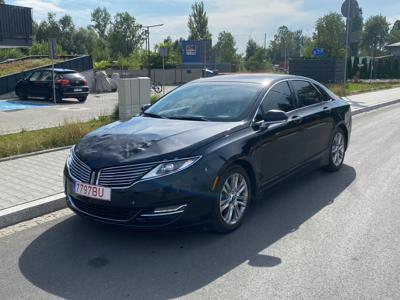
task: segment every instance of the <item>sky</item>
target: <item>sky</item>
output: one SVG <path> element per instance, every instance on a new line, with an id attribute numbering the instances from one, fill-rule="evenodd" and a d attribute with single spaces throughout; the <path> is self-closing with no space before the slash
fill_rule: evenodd
<path id="1" fill-rule="evenodd" d="M 267 37 L 267 41 L 271 39 L 279 26 L 286 25 L 292 30 L 302 29 L 305 34 L 312 35 L 314 24 L 318 18 L 329 12 L 339 12 L 344 0 L 205 0 L 204 2 L 209 20 L 209 27 L 213 37 L 213 44 L 217 39 L 218 33 L 224 30 L 229 31 L 234 35 L 239 52 L 243 53 L 249 38 L 256 40 L 259 44 L 263 44 L 265 33 Z M 75 24 L 79 26 L 86 26 L 90 24 L 90 12 L 98 6 L 107 8 L 111 14 L 126 11 L 133 15 L 140 24 L 149 25 L 163 23 L 163 27 L 154 28 L 151 32 L 151 45 L 160 42 L 168 35 L 174 39 L 188 36 L 187 22 L 193 0 L 75 0 L 6 0 L 6 4 L 11 4 L 32 7 L 34 20 L 42 20 L 46 18 L 48 12 L 56 13 L 58 18 L 66 14 L 72 15 Z M 364 17 L 367 18 L 372 15 L 383 14 L 391 23 L 400 18 L 400 0 L 358 0 L 359 4 L 363 9 Z"/>

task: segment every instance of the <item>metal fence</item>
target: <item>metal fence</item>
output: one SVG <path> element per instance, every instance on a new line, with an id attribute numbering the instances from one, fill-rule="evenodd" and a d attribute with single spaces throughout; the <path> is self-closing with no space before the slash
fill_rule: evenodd
<path id="1" fill-rule="evenodd" d="M 76 70 L 76 71 L 81 72 L 93 69 L 93 64 L 92 57 L 89 55 L 85 56 L 82 56 L 71 59 L 66 60 L 55 64 L 55 68 L 60 68 Z M 32 71 L 40 69 L 45 68 L 51 67 L 51 64 L 46 66 L 42 66 L 38 68 L 32 69 L 18 73 L 13 74 L 0 77 L 0 95 L 14 91 L 16 83 L 20 80 L 28 76 Z"/>
<path id="2" fill-rule="evenodd" d="M 0 46 L 7 47 L 30 47 L 32 44 L 32 37 L 33 33 L 32 22 L 32 9 L 24 7 L 2 4 L 4 5 L 0 5 Z"/>

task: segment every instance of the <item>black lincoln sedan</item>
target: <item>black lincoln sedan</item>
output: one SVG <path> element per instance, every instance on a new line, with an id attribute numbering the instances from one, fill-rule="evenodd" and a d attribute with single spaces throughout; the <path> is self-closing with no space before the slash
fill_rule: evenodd
<path id="1" fill-rule="evenodd" d="M 60 103 L 65 98 L 75 98 L 80 102 L 85 102 L 89 93 L 89 89 L 87 81 L 81 74 L 73 70 L 54 68 L 55 84 L 56 102 Z M 24 79 L 18 82 L 15 88 L 16 95 L 22 100 L 26 100 L 30 97 L 38 97 L 48 99 L 53 99 L 53 90 L 52 69 L 41 69 L 32 72 Z"/>
<path id="2" fill-rule="evenodd" d="M 203 224 L 218 232 L 229 232 L 240 226 L 252 202 L 269 188 L 305 167 L 322 167 L 330 172 L 339 170 L 343 162 L 351 131 L 351 113 L 349 104 L 315 81 L 304 77 L 281 75 L 258 74 L 254 75 L 227 75 L 200 79 L 179 87 L 162 98 L 154 105 L 145 109 L 141 115 L 125 122 L 116 122 L 96 130 L 85 137 L 72 149 L 65 168 L 65 188 L 68 206 L 78 214 L 99 221 L 141 228 L 174 227 Z"/>

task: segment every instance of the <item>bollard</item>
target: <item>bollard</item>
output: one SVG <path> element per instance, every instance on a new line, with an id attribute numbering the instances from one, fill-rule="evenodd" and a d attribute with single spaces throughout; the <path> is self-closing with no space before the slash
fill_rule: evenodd
<path id="1" fill-rule="evenodd" d="M 119 117 L 120 121 L 126 121 L 139 114 L 143 105 L 150 103 L 150 79 L 147 77 L 140 77 L 136 78 L 124 78 L 118 80 L 118 95 Z"/>

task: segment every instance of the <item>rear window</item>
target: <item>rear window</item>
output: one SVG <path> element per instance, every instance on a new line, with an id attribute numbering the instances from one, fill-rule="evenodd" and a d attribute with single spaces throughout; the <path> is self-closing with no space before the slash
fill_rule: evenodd
<path id="1" fill-rule="evenodd" d="M 60 73 L 60 77 L 64 79 L 68 79 L 72 80 L 77 79 L 83 79 L 83 76 L 81 74 L 77 73 Z"/>

